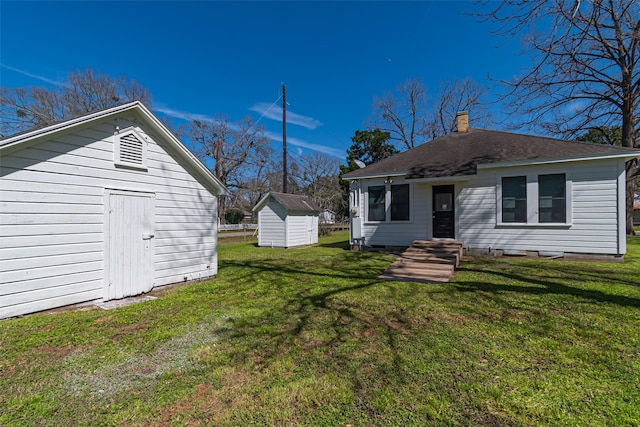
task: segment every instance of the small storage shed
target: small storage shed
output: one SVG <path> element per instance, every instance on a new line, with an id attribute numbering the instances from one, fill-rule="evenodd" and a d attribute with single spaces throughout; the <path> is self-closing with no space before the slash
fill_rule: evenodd
<path id="1" fill-rule="evenodd" d="M 258 246 L 287 248 L 318 243 L 318 222 L 320 210 L 318 206 L 305 196 L 285 193 L 271 192 L 261 199 L 252 210 L 258 214 Z"/>
<path id="2" fill-rule="evenodd" d="M 18 135 L 0 141 L 0 319 L 82 302 L 117 299 L 146 292 L 157 286 L 214 276 L 217 272 L 217 197 L 228 191 L 195 156 L 141 102 L 133 102 Z"/>

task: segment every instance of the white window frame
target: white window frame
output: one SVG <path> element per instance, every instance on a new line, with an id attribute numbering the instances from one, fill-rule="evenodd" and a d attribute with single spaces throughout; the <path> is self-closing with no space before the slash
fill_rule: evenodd
<path id="1" fill-rule="evenodd" d="M 383 183 L 381 182 L 368 184 L 364 195 L 365 207 L 365 216 L 364 214 L 365 223 L 372 224 L 380 224 L 384 223 L 395 224 L 411 223 L 414 213 L 413 198 L 413 186 L 411 183 L 400 181 L 401 182 Z M 398 185 L 409 185 L 409 220 L 391 220 L 391 187 Z M 376 187 L 379 186 L 385 186 L 385 220 L 375 221 L 369 221 L 369 187 Z"/>
<path id="2" fill-rule="evenodd" d="M 144 135 L 136 127 L 130 127 L 119 131 L 113 136 L 114 152 L 114 165 L 142 170 L 148 170 L 148 138 Z M 130 162 L 121 159 L 121 142 L 122 138 L 129 135 L 132 135 L 142 142 L 141 163 Z"/>
<path id="3" fill-rule="evenodd" d="M 496 225 L 502 227 L 572 227 L 572 179 L 570 171 L 558 170 L 548 170 L 524 173 L 522 171 L 506 174 L 498 174 L 496 184 Z M 565 174 L 565 207 L 566 211 L 565 216 L 566 222 L 539 222 L 539 189 L 538 176 L 543 175 L 552 175 L 555 174 Z M 503 222 L 502 215 L 502 178 L 526 176 L 527 194 L 527 222 Z"/>

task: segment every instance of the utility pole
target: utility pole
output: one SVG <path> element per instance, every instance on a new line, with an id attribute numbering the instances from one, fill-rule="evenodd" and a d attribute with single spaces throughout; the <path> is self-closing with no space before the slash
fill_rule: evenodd
<path id="1" fill-rule="evenodd" d="M 287 193 L 287 154 L 286 131 L 286 88 L 284 84 L 282 86 L 282 92 L 283 102 L 282 106 L 283 110 L 283 118 L 282 122 L 283 128 L 282 132 L 283 136 L 283 193 Z"/>
<path id="2" fill-rule="evenodd" d="M 216 153 L 215 157 L 216 161 L 215 166 L 215 172 L 216 178 L 220 179 L 221 177 L 221 168 L 220 170 L 221 164 L 220 166 L 221 160 L 221 140 L 222 139 L 218 138 L 216 144 Z"/>

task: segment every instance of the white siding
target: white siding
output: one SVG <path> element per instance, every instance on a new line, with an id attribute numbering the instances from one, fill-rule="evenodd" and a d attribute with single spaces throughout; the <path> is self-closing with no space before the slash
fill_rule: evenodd
<path id="1" fill-rule="evenodd" d="M 461 191 L 458 198 L 458 239 L 464 241 L 467 247 L 480 249 L 517 250 L 601 254 L 618 254 L 618 229 L 617 225 L 618 207 L 617 179 L 621 172 L 618 160 L 599 160 L 557 165 L 534 166 L 480 171 L 477 178 Z M 496 184 L 503 175 L 551 174 L 549 173 L 564 173 L 571 182 L 571 192 L 570 196 L 571 210 L 568 225 L 542 224 L 512 225 L 496 225 L 496 215 L 498 207 L 496 188 Z"/>
<path id="2" fill-rule="evenodd" d="M 258 228 L 259 246 L 274 247 L 287 247 L 286 234 L 286 221 L 287 213 L 283 206 L 278 203 L 272 198 L 266 204 L 258 213 Z"/>
<path id="3" fill-rule="evenodd" d="M 271 197 L 258 213 L 258 245 L 262 247 L 271 247 L 286 248 L 318 243 L 318 214 L 312 214 L 304 212 L 291 212 Z"/>
<path id="4" fill-rule="evenodd" d="M 410 220 L 406 222 L 367 222 L 367 215 L 367 186 L 372 185 L 384 185 L 384 179 L 362 181 L 361 189 L 359 215 L 362 223 L 362 232 L 366 245 L 373 246 L 409 246 L 415 239 L 426 239 L 430 237 L 427 219 L 431 219 L 431 197 L 430 186 L 424 184 L 410 183 Z M 403 184 L 401 179 L 396 179 L 394 183 Z"/>
<path id="5" fill-rule="evenodd" d="M 307 213 L 300 213 L 290 212 L 287 218 L 287 247 L 292 247 L 318 243 L 318 216 Z"/>
<path id="6" fill-rule="evenodd" d="M 33 144 L 28 142 L 3 156 L 0 165 L 0 318 L 101 298 L 105 279 L 105 200 L 107 189 L 147 192 L 155 194 L 155 231 L 154 286 L 215 275 L 217 271 L 216 198 L 188 171 L 188 167 L 171 152 L 171 148 L 153 133 L 148 132 L 148 171 L 115 167 L 112 136 L 116 127 L 138 126 L 130 113 L 125 117 L 109 117 L 86 128 L 74 127 L 65 135 Z"/>
<path id="7" fill-rule="evenodd" d="M 394 246 L 408 246 L 415 239 L 431 239 L 432 203 L 431 185 L 455 184 L 456 198 L 456 239 L 464 242 L 471 249 L 516 250 L 616 255 L 626 252 L 624 237 L 624 224 L 619 229 L 618 219 L 624 210 L 624 201 L 619 189 L 621 177 L 624 178 L 624 162 L 616 159 L 572 162 L 557 164 L 479 170 L 477 177 L 463 182 L 412 183 L 411 220 L 407 223 L 379 222 L 367 223 L 367 186 L 372 185 L 383 185 L 383 179 L 360 180 L 359 215 L 355 220 L 361 221 L 363 234 L 367 245 Z M 569 225 L 550 224 L 498 225 L 497 220 L 498 203 L 496 186 L 501 176 L 531 175 L 565 173 L 571 184 Z M 394 179 L 394 183 L 401 183 L 400 179 Z"/>

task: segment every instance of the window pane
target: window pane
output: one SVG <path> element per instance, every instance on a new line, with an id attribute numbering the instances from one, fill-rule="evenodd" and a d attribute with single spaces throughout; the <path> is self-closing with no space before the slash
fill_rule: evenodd
<path id="1" fill-rule="evenodd" d="M 409 221 L 409 184 L 404 184 L 400 185 L 391 186 L 391 221 Z"/>
<path id="2" fill-rule="evenodd" d="M 506 177 L 502 178 L 502 222 L 527 222 L 527 208 L 526 201 L 527 197 L 526 192 L 526 176 L 521 176 L 517 177 Z"/>
<path id="3" fill-rule="evenodd" d="M 369 186 L 368 189 L 368 214 L 367 221 L 385 221 L 385 186 Z"/>
<path id="4" fill-rule="evenodd" d="M 451 212 L 453 209 L 453 195 L 450 193 L 439 193 L 435 195 L 435 203 L 434 210 L 438 212 Z"/>
<path id="5" fill-rule="evenodd" d="M 553 222 L 562 223 L 566 222 L 566 179 L 565 174 L 551 174 L 547 175 L 538 175 L 539 193 L 539 222 Z"/>

